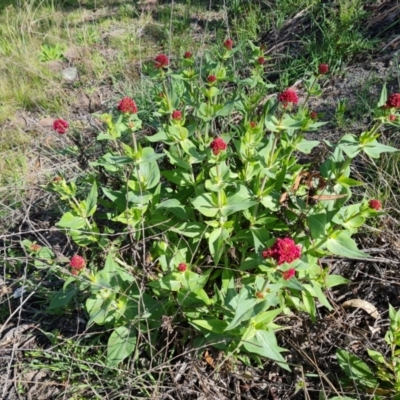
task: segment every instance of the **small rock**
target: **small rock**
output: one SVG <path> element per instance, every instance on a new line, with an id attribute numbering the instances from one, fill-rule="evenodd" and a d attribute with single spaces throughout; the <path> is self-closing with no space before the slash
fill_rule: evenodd
<path id="1" fill-rule="evenodd" d="M 55 120 L 54 118 L 43 118 L 37 123 L 43 128 L 48 128 L 52 127 Z"/>
<path id="2" fill-rule="evenodd" d="M 76 108 L 81 110 L 85 110 L 87 111 L 89 109 L 90 101 L 88 97 L 84 92 L 81 91 L 77 94 L 75 104 Z"/>
<path id="3" fill-rule="evenodd" d="M 62 61 L 60 60 L 51 60 L 53 61 L 49 61 L 42 63 L 50 72 L 57 73 L 61 72 L 64 66 Z"/>
<path id="4" fill-rule="evenodd" d="M 70 62 L 82 57 L 83 53 L 83 49 L 78 47 L 71 47 L 69 48 L 63 52 L 63 56 Z"/>
<path id="5" fill-rule="evenodd" d="M 74 67 L 70 67 L 63 70 L 62 71 L 62 76 L 65 81 L 72 82 L 76 80 L 78 76 L 78 73 L 77 68 Z"/>
<path id="6" fill-rule="evenodd" d="M 126 29 L 121 28 L 123 29 L 117 29 L 108 33 L 108 36 L 113 37 L 119 37 L 125 34 L 126 30 Z"/>

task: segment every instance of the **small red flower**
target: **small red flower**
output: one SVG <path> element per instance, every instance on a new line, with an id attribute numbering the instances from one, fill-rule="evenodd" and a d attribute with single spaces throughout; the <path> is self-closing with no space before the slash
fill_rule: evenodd
<path id="1" fill-rule="evenodd" d="M 311 119 L 316 120 L 318 117 L 317 113 L 315 111 L 311 111 L 313 112 L 310 112 L 310 117 Z"/>
<path id="2" fill-rule="evenodd" d="M 371 199 L 369 202 L 369 206 L 370 208 L 375 210 L 378 211 L 381 209 L 381 202 L 379 200 L 375 199 Z"/>
<path id="3" fill-rule="evenodd" d="M 221 138 L 216 138 L 211 142 L 210 147 L 212 150 L 213 154 L 217 156 L 222 151 L 226 150 L 227 146 L 227 145 L 223 139 Z"/>
<path id="4" fill-rule="evenodd" d="M 41 246 L 40 245 L 36 243 L 32 243 L 30 246 L 30 250 L 36 252 L 38 252 L 41 248 Z"/>
<path id="5" fill-rule="evenodd" d="M 186 263 L 180 263 L 177 268 L 179 270 L 177 271 L 184 272 L 187 270 L 187 266 Z"/>
<path id="6" fill-rule="evenodd" d="M 279 94 L 278 99 L 281 103 L 282 102 L 284 107 L 286 107 L 289 103 L 296 104 L 297 104 L 299 100 L 297 94 L 294 90 L 290 89 L 288 89 L 283 92 Z"/>
<path id="7" fill-rule="evenodd" d="M 280 265 L 286 262 L 290 263 L 297 259 L 301 257 L 301 252 L 300 247 L 296 245 L 292 238 L 278 238 L 275 243 L 272 247 L 263 251 L 262 255 L 264 259 L 269 258 L 273 258 Z"/>
<path id="8" fill-rule="evenodd" d="M 266 296 L 261 292 L 257 291 L 255 294 L 255 295 L 258 299 L 262 299 Z"/>
<path id="9" fill-rule="evenodd" d="M 174 120 L 180 120 L 182 118 L 182 114 L 181 111 L 177 110 L 174 110 L 171 115 L 171 118 Z"/>
<path id="10" fill-rule="evenodd" d="M 207 82 L 210 83 L 214 83 L 217 79 L 215 75 L 209 75 L 207 78 Z"/>
<path id="11" fill-rule="evenodd" d="M 261 57 L 258 57 L 257 62 L 259 65 L 263 65 L 265 62 L 265 58 L 263 56 L 259 56 Z"/>
<path id="12" fill-rule="evenodd" d="M 189 59 L 193 57 L 192 53 L 190 51 L 186 51 L 184 54 L 184 58 L 187 59 Z"/>
<path id="13" fill-rule="evenodd" d="M 136 104 L 134 100 L 129 97 L 125 97 L 119 102 L 118 107 L 117 107 L 120 112 L 130 114 L 134 114 L 138 112 L 138 109 Z"/>
<path id="14" fill-rule="evenodd" d="M 71 259 L 70 262 L 70 266 L 72 270 L 73 271 L 71 271 L 73 275 L 77 275 L 78 272 L 85 268 L 86 264 L 86 262 L 84 258 L 78 255 L 74 255 Z"/>
<path id="15" fill-rule="evenodd" d="M 389 121 L 394 122 L 397 118 L 397 116 L 393 114 L 392 114 L 390 115 L 389 116 Z"/>
<path id="16" fill-rule="evenodd" d="M 231 49 L 232 51 L 233 45 L 233 40 L 230 38 L 229 38 L 225 40 L 223 44 L 226 49 L 230 51 Z"/>
<path id="17" fill-rule="evenodd" d="M 318 70 L 319 74 L 323 74 L 321 75 L 327 74 L 329 70 L 329 66 L 326 64 L 320 64 L 318 68 Z"/>
<path id="18" fill-rule="evenodd" d="M 155 59 L 154 67 L 160 69 L 158 68 L 163 68 L 168 66 L 169 65 L 169 61 L 168 57 L 164 54 L 159 54 Z"/>
<path id="19" fill-rule="evenodd" d="M 62 119 L 56 119 L 53 123 L 53 129 L 60 134 L 64 134 L 68 128 L 69 126 L 68 122 Z"/>
<path id="20" fill-rule="evenodd" d="M 282 272 L 282 276 L 284 280 L 288 280 L 295 276 L 296 272 L 294 268 L 290 268 L 289 270 Z"/>
<path id="21" fill-rule="evenodd" d="M 257 125 L 257 123 L 253 121 L 250 122 L 250 126 L 253 130 Z"/>
<path id="22" fill-rule="evenodd" d="M 54 183 L 58 183 L 62 181 L 64 179 L 60 176 L 55 176 L 52 181 Z"/>
<path id="23" fill-rule="evenodd" d="M 386 104 L 388 107 L 399 108 L 400 108 L 400 93 L 394 93 L 389 96 L 389 97 Z"/>

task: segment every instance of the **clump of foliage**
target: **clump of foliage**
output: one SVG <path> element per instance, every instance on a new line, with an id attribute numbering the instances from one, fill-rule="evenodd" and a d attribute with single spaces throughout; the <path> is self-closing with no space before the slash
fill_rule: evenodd
<path id="1" fill-rule="evenodd" d="M 200 63 L 189 51 L 173 65 L 166 55 L 160 53 L 146 71 L 152 84 L 149 94 L 154 100 L 154 110 L 144 110 L 152 115 L 156 132 L 139 141 L 138 134 L 142 129 L 141 111 L 132 98 L 123 98 L 114 113 L 101 116 L 105 129 L 97 135 L 104 151 L 91 165 L 86 174 L 70 182 L 58 175 L 48 187 L 59 195 L 63 214 L 58 224 L 80 249 L 70 262 L 70 270 L 52 261 L 53 271 L 65 279 L 64 287 L 51 301 L 50 310 L 64 308 L 78 294 L 84 297 L 89 326 L 96 324 L 113 329 L 108 342 L 108 365 L 116 365 L 136 350 L 138 330 L 156 343 L 164 316 L 172 317 L 172 324 L 190 324 L 198 334 L 193 343 L 195 347 L 211 344 L 232 357 L 244 353 L 256 360 L 264 356 L 289 369 L 275 336 L 275 331 L 286 328 L 273 322 L 278 316 L 296 311 L 306 312 L 316 320 L 316 301 L 332 310 L 323 290 L 347 282 L 343 277 L 331 274 L 319 263 L 322 257 L 332 254 L 350 258 L 369 257 L 358 249 L 352 236 L 369 218 L 381 215 L 379 199 L 352 199 L 352 187 L 363 185 L 351 176 L 350 163 L 361 152 L 376 159 L 382 153 L 396 150 L 377 141 L 381 124 L 396 124 L 398 105 L 390 103 L 385 88 L 376 109 L 374 125 L 358 137 L 347 134 L 338 142 L 305 140 L 304 133 L 317 130 L 324 125 L 317 111 L 308 109 L 308 98 L 321 94 L 320 82 L 329 71 L 328 65 L 322 64 L 317 71 L 310 71 L 305 80 L 305 100 L 301 101 L 294 87 L 281 91 L 264 79 L 265 57 L 261 49 L 250 43 L 247 55 L 248 69 L 241 77 L 235 70 L 235 55 L 241 49 L 228 38 L 221 46 L 220 53 L 206 53 Z M 75 142 L 68 150 L 69 154 L 77 153 L 79 141 L 67 123 L 58 120 L 54 130 Z M 318 157 L 311 155 L 312 149 L 321 149 Z"/>
<path id="2" fill-rule="evenodd" d="M 385 341 L 389 347 L 388 356 L 386 357 L 378 351 L 372 349 L 368 349 L 368 354 L 374 365 L 372 369 L 363 361 L 358 357 L 345 350 L 339 350 L 336 355 L 340 366 L 348 377 L 342 383 L 347 387 L 351 382 L 356 383 L 357 387 L 370 394 L 374 394 L 374 399 L 390 398 L 394 400 L 400 399 L 400 351 L 399 347 L 400 341 L 400 310 L 397 311 L 389 304 L 389 314 L 390 324 L 385 336 Z"/>

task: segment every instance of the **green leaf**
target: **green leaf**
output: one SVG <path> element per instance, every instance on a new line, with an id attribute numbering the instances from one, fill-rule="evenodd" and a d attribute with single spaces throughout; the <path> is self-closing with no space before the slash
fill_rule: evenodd
<path id="1" fill-rule="evenodd" d="M 227 326 L 227 322 L 222 320 L 216 319 L 201 319 L 197 320 L 193 320 L 189 322 L 192 325 L 197 329 L 202 330 L 211 331 L 211 332 L 220 334 L 224 333 Z"/>
<path id="2" fill-rule="evenodd" d="M 313 296 L 308 292 L 310 291 L 302 291 L 302 296 L 304 307 L 307 313 L 310 315 L 312 322 L 316 322 L 316 309 L 315 302 Z"/>
<path id="3" fill-rule="evenodd" d="M 280 353 L 285 350 L 278 346 L 276 338 L 274 332 L 271 330 L 257 330 L 253 337 L 244 342 L 243 346 L 246 351 L 265 357 L 271 360 L 276 362 L 280 367 L 288 371 L 291 371 L 285 360 Z"/>
<path id="4" fill-rule="evenodd" d="M 85 202 L 86 208 L 86 215 L 87 217 L 91 216 L 95 213 L 97 206 L 97 197 L 98 195 L 97 190 L 97 186 L 96 181 L 94 181 L 90 192 Z"/>
<path id="5" fill-rule="evenodd" d="M 60 308 L 63 308 L 67 306 L 72 298 L 75 296 L 78 291 L 78 289 L 74 286 L 70 286 L 67 288 L 63 288 L 57 292 L 51 300 L 49 307 L 47 309 L 48 311 Z"/>
<path id="6" fill-rule="evenodd" d="M 136 337 L 136 333 L 134 329 L 126 326 L 121 326 L 116 328 L 110 336 L 108 341 L 107 354 L 107 366 L 112 367 L 117 365 L 126 358 L 130 356 L 133 352 L 136 346 L 137 339 Z"/>
<path id="7" fill-rule="evenodd" d="M 182 284 L 183 287 L 188 290 L 195 293 L 203 289 L 207 282 L 210 274 L 212 270 L 210 269 L 207 271 L 200 275 L 192 271 L 188 270 L 183 273 L 179 273 L 178 278 Z"/>
<path id="8" fill-rule="evenodd" d="M 161 289 L 171 291 L 178 291 L 181 287 L 182 286 L 181 282 L 176 275 L 177 274 L 171 273 L 155 281 L 149 282 L 148 285 L 149 286 L 156 289 Z"/>
<path id="9" fill-rule="evenodd" d="M 320 142 L 318 141 L 311 141 L 304 139 L 302 139 L 301 142 L 296 145 L 296 149 L 301 152 L 305 154 L 310 154 L 312 150 L 320 144 Z"/>
<path id="10" fill-rule="evenodd" d="M 195 198 L 192 202 L 193 205 L 199 212 L 208 217 L 215 217 L 219 210 L 216 195 L 213 193 L 205 193 Z"/>
<path id="11" fill-rule="evenodd" d="M 336 286 L 349 283 L 350 281 L 347 279 L 339 275 L 330 275 L 326 277 L 325 283 L 327 288 L 335 287 Z"/>
<path id="12" fill-rule="evenodd" d="M 194 184 L 191 173 L 184 171 L 183 169 L 177 168 L 178 169 L 170 170 L 165 170 L 160 173 L 169 181 L 179 186 L 180 187 L 193 187 Z"/>
<path id="13" fill-rule="evenodd" d="M 134 170 L 134 174 L 139 182 L 144 185 L 144 189 L 150 189 L 156 186 L 160 181 L 160 171 L 157 162 L 144 162 L 139 164 L 138 171 Z"/>
<path id="14" fill-rule="evenodd" d="M 214 260 L 215 265 L 218 265 L 218 263 L 221 257 L 225 247 L 225 242 L 226 240 L 229 236 L 229 232 L 227 229 L 223 228 L 217 228 L 210 234 L 209 241 L 208 240 L 210 252 Z"/>
<path id="15" fill-rule="evenodd" d="M 365 153 L 371 157 L 376 159 L 379 158 L 381 153 L 386 152 L 395 152 L 399 151 L 399 150 L 393 147 L 382 144 L 375 140 L 370 143 L 368 143 L 362 147 Z"/>
<path id="16" fill-rule="evenodd" d="M 326 235 L 326 223 L 327 225 L 326 216 L 326 212 L 322 211 L 320 213 L 308 215 L 307 218 L 308 225 L 310 229 L 311 235 L 311 237 L 315 240 L 316 240 Z"/>
<path id="17" fill-rule="evenodd" d="M 65 228 L 75 229 L 77 230 L 82 228 L 86 225 L 86 221 L 85 218 L 81 217 L 82 216 L 77 215 L 75 211 L 71 212 L 67 212 L 63 215 L 61 219 L 57 224 L 57 226 Z"/>
<path id="18" fill-rule="evenodd" d="M 379 101 L 377 105 L 377 107 L 380 107 L 385 105 L 388 99 L 388 95 L 386 85 L 386 83 L 385 83 L 382 88 L 382 89 Z"/>
<path id="19" fill-rule="evenodd" d="M 367 349 L 368 354 L 371 359 L 375 362 L 379 364 L 386 364 L 386 361 L 383 355 L 379 352 L 371 349 Z"/>
<path id="20" fill-rule="evenodd" d="M 347 134 L 342 137 L 338 143 L 338 148 L 342 150 L 348 157 L 353 158 L 360 152 L 361 148 L 359 141 L 355 136 L 350 134 Z"/>
<path id="21" fill-rule="evenodd" d="M 184 208 L 182 204 L 176 199 L 170 199 L 165 201 L 161 203 L 156 205 L 155 210 L 164 209 L 169 212 L 170 212 L 180 218 L 187 221 L 188 217 Z"/>
<path id="22" fill-rule="evenodd" d="M 350 234 L 346 231 L 341 231 L 335 234 L 327 240 L 326 245 L 327 249 L 333 254 L 341 256 L 348 258 L 367 258 L 371 256 L 359 250 L 358 249 L 356 244 L 354 240 L 350 236 Z"/>
<path id="23" fill-rule="evenodd" d="M 377 387 L 378 383 L 374 375 L 368 366 L 359 358 L 344 350 L 338 350 L 336 354 L 337 359 L 340 366 L 349 378 L 354 380 L 361 384 L 370 388 L 374 388 Z"/>
<path id="24" fill-rule="evenodd" d="M 333 308 L 328 301 L 326 297 L 322 291 L 320 284 L 315 281 L 310 281 L 310 283 L 313 289 L 316 296 L 321 304 L 325 306 L 328 310 L 332 311 L 334 309 Z"/>
<path id="25" fill-rule="evenodd" d="M 146 136 L 146 139 L 150 142 L 164 142 L 168 140 L 168 139 L 167 135 L 165 131 L 159 131 L 154 135 L 150 136 Z"/>
<path id="26" fill-rule="evenodd" d="M 228 216 L 238 211 L 242 211 L 247 209 L 258 203 L 254 200 L 252 200 L 253 195 L 251 191 L 246 186 L 242 185 L 238 185 L 234 194 L 227 194 L 227 204 L 221 207 L 221 214 L 224 216 Z"/>
<path id="27" fill-rule="evenodd" d="M 351 178 L 344 176 L 346 175 L 341 175 L 337 181 L 338 184 L 349 187 L 356 186 L 363 186 L 364 184 L 364 183 Z"/>

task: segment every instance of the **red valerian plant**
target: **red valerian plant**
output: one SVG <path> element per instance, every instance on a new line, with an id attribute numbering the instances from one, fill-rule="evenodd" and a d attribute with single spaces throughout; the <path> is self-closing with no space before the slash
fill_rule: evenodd
<path id="1" fill-rule="evenodd" d="M 53 123 L 53 128 L 56 132 L 60 134 L 64 134 L 67 130 L 69 126 L 68 122 L 62 119 L 56 119 Z"/>
<path id="2" fill-rule="evenodd" d="M 268 258 L 272 258 L 280 265 L 286 262 L 290 263 L 297 259 L 301 257 L 301 252 L 300 247 L 296 245 L 292 238 L 278 238 L 272 247 L 263 251 L 262 255 L 264 259 Z"/>
<path id="3" fill-rule="evenodd" d="M 187 59 L 188 59 L 193 57 L 192 53 L 190 51 L 186 51 L 184 54 L 184 58 Z"/>
<path id="4" fill-rule="evenodd" d="M 290 268 L 289 270 L 282 272 L 282 276 L 284 280 L 288 280 L 295 276 L 296 272 L 294 268 Z"/>
<path id="5" fill-rule="evenodd" d="M 390 95 L 387 101 L 386 106 L 389 108 L 400 108 L 400 93 L 394 93 Z"/>
<path id="6" fill-rule="evenodd" d="M 137 106 L 134 100 L 129 97 L 125 97 L 119 102 L 118 107 L 117 107 L 120 112 L 130 114 L 135 114 L 139 111 L 138 110 Z"/>
<path id="7" fill-rule="evenodd" d="M 263 65 L 265 62 L 265 58 L 263 56 L 259 56 L 261 57 L 258 57 L 257 62 L 259 65 Z"/>
<path id="8" fill-rule="evenodd" d="M 169 61 L 168 57 L 164 54 L 159 54 L 155 59 L 154 67 L 158 69 L 168 67 L 169 63 Z"/>
<path id="9" fill-rule="evenodd" d="M 220 152 L 226 150 L 227 146 L 227 145 L 223 139 L 221 138 L 216 138 L 211 142 L 210 147 L 214 155 L 216 155 L 216 156 L 220 154 Z"/>
<path id="10" fill-rule="evenodd" d="M 229 38 L 225 40 L 223 44 L 226 49 L 230 51 L 231 49 L 232 51 L 233 45 L 233 40 L 230 38 Z"/>
<path id="11" fill-rule="evenodd" d="M 326 64 L 320 64 L 318 68 L 318 70 L 319 74 L 323 75 L 328 73 L 329 71 L 329 66 Z"/>
<path id="12" fill-rule="evenodd" d="M 207 82 L 210 83 L 214 83 L 217 79 L 215 75 L 209 75 L 207 78 Z"/>
<path id="13" fill-rule="evenodd" d="M 187 266 L 186 263 L 180 263 L 177 268 L 179 270 L 177 271 L 184 272 L 187 270 Z"/>
<path id="14" fill-rule="evenodd" d="M 181 120 L 182 116 L 182 112 L 178 110 L 174 110 L 171 115 L 171 118 L 174 120 Z"/>
<path id="15" fill-rule="evenodd" d="M 86 265 L 86 262 L 84 258 L 78 255 L 74 255 L 71 259 L 70 262 L 71 272 L 73 275 L 77 275 L 80 271 L 84 269 Z"/>
<path id="16" fill-rule="evenodd" d="M 279 94 L 278 99 L 283 105 L 285 107 L 287 107 L 288 104 L 291 103 L 295 105 L 297 104 L 299 100 L 296 92 L 292 89 L 288 89 Z"/>
<path id="17" fill-rule="evenodd" d="M 381 209 L 381 202 L 379 200 L 375 199 L 371 199 L 369 202 L 369 206 L 370 208 L 375 210 L 378 211 Z"/>

